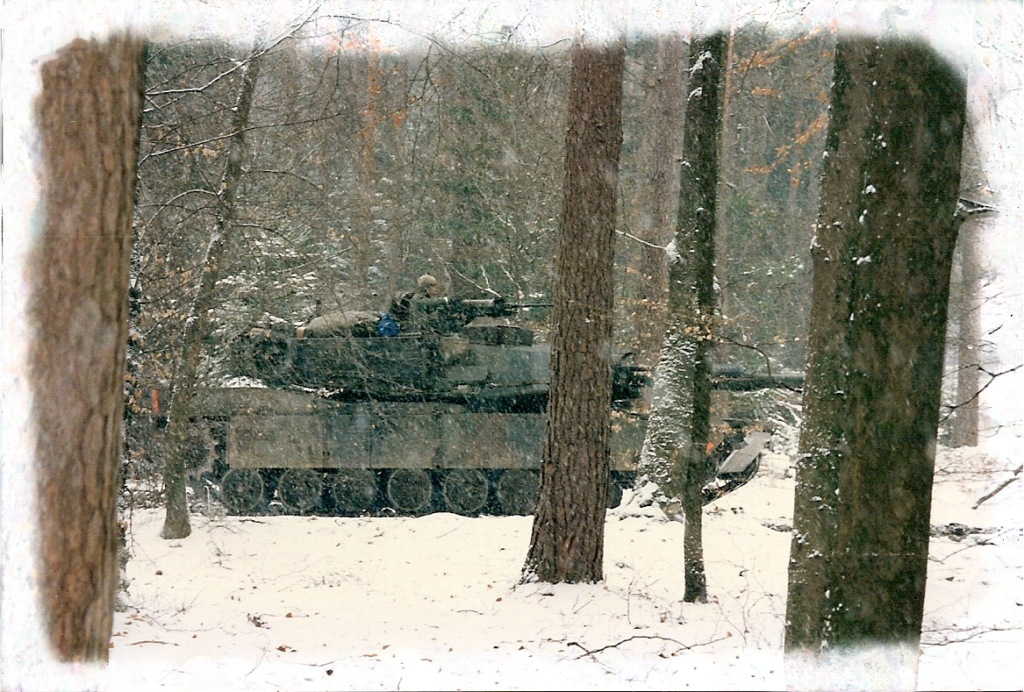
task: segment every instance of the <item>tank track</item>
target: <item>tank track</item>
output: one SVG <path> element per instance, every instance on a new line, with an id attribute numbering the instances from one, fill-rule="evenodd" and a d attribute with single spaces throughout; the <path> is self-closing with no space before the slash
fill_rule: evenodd
<path id="1" fill-rule="evenodd" d="M 438 512 L 447 512 L 468 516 L 530 515 L 534 512 L 539 486 L 539 472 L 531 469 L 231 469 L 219 461 L 206 471 L 192 477 L 193 498 L 202 504 L 219 503 L 232 515 L 417 516 Z M 636 477 L 634 472 L 613 471 L 609 480 L 608 508 L 620 505 L 624 489 L 631 488 Z"/>
<path id="2" fill-rule="evenodd" d="M 436 512 L 449 512 L 466 516 L 499 516 L 528 515 L 534 513 L 540 484 L 540 472 L 535 469 L 308 469 L 287 468 L 229 469 L 224 461 L 224 427 L 214 424 L 196 438 L 194 447 L 208 446 L 206 452 L 190 451 L 188 478 L 194 500 L 203 505 L 216 500 L 232 515 L 393 516 L 419 516 Z M 630 471 L 611 471 L 608 488 L 608 508 L 617 507 L 622 501 L 624 489 L 632 487 L 636 474 Z"/>

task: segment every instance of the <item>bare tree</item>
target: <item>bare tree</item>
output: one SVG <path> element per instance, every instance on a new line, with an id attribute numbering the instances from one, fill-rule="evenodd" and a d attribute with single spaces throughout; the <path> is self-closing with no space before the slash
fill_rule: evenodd
<path id="1" fill-rule="evenodd" d="M 973 198 L 984 198 L 990 186 L 983 166 L 974 128 L 969 125 L 965 134 L 961 170 L 961 198 L 956 212 L 959 228 L 952 275 L 947 352 L 947 362 L 955 362 L 955 389 L 947 416 L 952 415 L 950 443 L 954 447 L 978 445 L 983 343 L 981 331 L 981 314 L 983 306 L 983 269 L 981 241 L 987 221 L 996 210 L 990 206 L 979 202 Z"/>
<path id="2" fill-rule="evenodd" d="M 610 423 L 614 232 L 619 156 L 622 136 L 621 109 L 625 43 L 620 40 L 606 46 L 589 45 L 577 40 L 573 47 L 564 170 L 563 203 L 556 256 L 550 389 L 542 459 L 540 493 L 522 579 L 549 582 L 599 582 L 603 577 L 603 544 L 610 457 Z"/>
<path id="3" fill-rule="evenodd" d="M 956 405 L 952 429 L 952 445 L 956 447 L 965 446 L 977 446 L 979 426 L 979 399 L 981 364 L 981 285 L 982 272 L 981 261 L 980 233 L 984 224 L 978 219 L 968 217 L 961 227 L 959 235 L 960 263 L 959 303 L 955 308 L 958 313 L 958 328 L 955 342 L 957 349 Z"/>
<path id="4" fill-rule="evenodd" d="M 705 447 L 710 431 L 712 323 L 715 309 L 714 268 L 718 176 L 721 141 L 727 35 L 720 33 L 693 40 L 690 47 L 689 74 L 680 183 L 680 196 L 674 247 L 669 266 L 669 295 L 665 340 L 662 347 L 654 405 L 640 472 L 662 482 L 665 504 L 681 503 L 686 524 L 684 544 L 685 601 L 705 602 L 707 597 L 702 545 L 702 489 L 707 479 L 704 465 Z"/>
<path id="5" fill-rule="evenodd" d="M 127 333 L 127 290 L 139 115 L 142 45 L 138 39 L 121 36 L 101 44 L 77 39 L 42 67 L 42 92 L 36 105 L 46 177 L 44 231 L 31 260 L 33 284 L 30 308 L 35 328 L 31 356 L 34 415 L 37 434 L 36 462 L 39 469 L 42 601 L 50 642 L 58 656 L 64 661 L 107 660 L 118 572 L 116 519 Z"/>
<path id="6" fill-rule="evenodd" d="M 234 106 L 230 142 L 223 173 L 217 193 L 216 223 L 210 234 L 205 260 L 202 264 L 200 284 L 182 340 L 182 348 L 174 381 L 176 385 L 171 400 L 164 481 L 167 497 L 167 511 L 161 535 L 168 540 L 187 537 L 191 532 L 188 514 L 186 487 L 185 449 L 189 426 L 190 413 L 196 387 L 198 365 L 202 354 L 202 342 L 209 333 L 209 314 L 216 302 L 215 288 L 220 276 L 232 224 L 234 220 L 237 189 L 242 173 L 245 137 L 259 71 L 261 51 L 257 45 L 242 69 L 236 102 Z"/>
<path id="7" fill-rule="evenodd" d="M 835 59 L 833 94 L 816 237 L 812 248 L 815 268 L 808 368 L 804 395 L 805 418 L 797 463 L 794 531 L 789 572 L 786 645 L 791 686 L 829 685 L 830 666 L 841 660 L 873 676 L 885 675 L 894 685 L 914 687 L 924 601 L 934 460 L 943 362 L 949 279 L 956 234 L 956 212 L 966 97 L 963 80 L 928 48 L 900 41 L 840 38 Z M 879 657 L 858 663 L 857 655 L 867 649 Z"/>

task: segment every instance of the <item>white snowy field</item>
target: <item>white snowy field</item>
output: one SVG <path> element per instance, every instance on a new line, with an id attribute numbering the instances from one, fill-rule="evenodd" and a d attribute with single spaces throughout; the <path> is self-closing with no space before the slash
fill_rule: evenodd
<path id="1" fill-rule="evenodd" d="M 517 584 L 529 540 L 532 517 L 464 517 L 440 513 L 419 518 L 239 517 L 193 516 L 193 535 L 181 541 L 161 540 L 162 511 L 135 511 L 130 540 L 128 610 L 117 614 L 109 665 L 98 686 L 110 690 L 597 689 L 785 689 L 782 644 L 793 485 L 787 456 L 769 453 L 754 481 L 706 508 L 704 540 L 710 603 L 682 604 L 682 525 L 634 502 L 607 513 L 604 583 L 589 585 Z M 1019 480 L 974 510 L 974 501 L 1010 475 L 1010 461 L 940 449 L 932 525 L 963 524 L 983 532 L 932 539 L 919 690 L 1020 689 L 1022 684 L 1021 485 Z"/>

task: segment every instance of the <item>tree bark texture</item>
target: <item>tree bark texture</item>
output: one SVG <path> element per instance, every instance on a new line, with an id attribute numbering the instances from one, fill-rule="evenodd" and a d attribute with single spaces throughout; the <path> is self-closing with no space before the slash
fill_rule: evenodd
<path id="1" fill-rule="evenodd" d="M 702 543 L 702 489 L 705 482 L 704 450 L 710 431 L 712 324 L 715 307 L 714 268 L 718 186 L 724 99 L 725 60 L 728 46 L 727 34 L 718 33 L 693 40 L 690 46 L 688 96 L 686 101 L 682 165 L 680 169 L 680 194 L 673 254 L 669 263 L 669 293 L 666 335 L 659 363 L 658 382 L 641 472 L 665 483 L 663 502 L 680 502 L 686 522 L 684 545 L 685 601 L 704 603 L 707 599 Z"/>
<path id="2" fill-rule="evenodd" d="M 31 259 L 33 285 L 30 306 L 34 329 L 31 358 L 41 539 L 40 576 L 45 624 L 54 653 L 63 661 L 107 660 L 118 575 L 116 520 L 127 330 L 127 293 L 140 104 L 142 43 L 132 37 L 117 37 L 103 44 L 77 39 L 42 67 L 42 91 L 36 105 L 44 175 L 45 222 Z"/>
<path id="3" fill-rule="evenodd" d="M 244 143 L 260 65 L 259 51 L 254 49 L 251 58 L 241 71 L 239 90 L 232 121 L 232 131 L 226 164 L 218 194 L 218 208 L 215 227 L 211 234 L 198 290 L 182 339 L 182 348 L 174 379 L 174 388 L 168 415 L 169 423 L 165 460 L 164 482 L 167 508 L 161 535 L 166 539 L 186 538 L 191 532 L 187 502 L 185 453 L 189 432 L 192 403 L 196 388 L 203 343 L 210 333 L 210 314 L 216 304 L 216 285 L 219 280 L 235 211 L 236 196 L 242 174 L 242 160 L 245 154 Z"/>
<path id="4" fill-rule="evenodd" d="M 954 413 L 952 445 L 956 447 L 978 445 L 981 342 L 980 313 L 981 281 L 980 236 L 984 222 L 981 218 L 968 217 L 961 227 L 959 237 L 961 251 L 959 305 L 959 325 L 957 363 L 957 392 L 954 400 L 957 407 Z"/>
<path id="5" fill-rule="evenodd" d="M 956 408 L 952 415 L 952 432 L 951 447 L 972 447 L 978 444 L 978 378 L 981 368 L 981 298 L 979 294 L 983 273 L 981 263 L 981 229 L 986 219 L 972 219 L 961 225 L 961 282 L 957 288 L 959 327 L 956 340 Z"/>
<path id="6" fill-rule="evenodd" d="M 913 684 L 924 601 L 931 497 L 950 273 L 955 237 L 965 99 L 964 81 L 928 48 L 910 43 L 847 38 L 838 43 L 819 216 L 813 245 L 814 279 L 808 366 L 804 396 L 805 421 L 801 436 L 787 606 L 786 653 L 829 654 L 878 645 L 912 652 L 913 675 L 892 671 Z"/>
<path id="7" fill-rule="evenodd" d="M 551 379 L 542 460 L 540 493 L 523 578 L 527 580 L 535 578 L 545 582 L 595 582 L 603 579 L 603 541 L 610 458 L 610 425 L 614 231 L 619 157 L 622 138 L 621 111 L 625 45 L 621 40 L 607 46 L 573 44 L 562 209 L 557 250 L 551 347 Z"/>
<path id="8" fill-rule="evenodd" d="M 952 399 L 953 406 L 950 445 L 954 447 L 978 446 L 981 385 L 981 324 L 983 268 L 981 239 L 985 233 L 988 219 L 995 209 L 975 201 L 988 199 L 992 188 L 984 161 L 984 154 L 976 136 L 980 123 L 967 122 L 965 130 L 961 167 L 961 203 L 958 210 L 959 231 L 953 269 L 954 281 L 951 290 L 951 299 L 956 301 L 951 307 L 950 316 L 955 322 L 957 334 L 951 336 L 956 346 L 956 389 Z M 975 73 L 979 68 L 985 73 L 991 68 L 975 63 L 970 67 L 967 79 L 969 83 L 976 82 L 982 75 Z M 979 31 L 980 25 L 976 20 L 972 39 L 975 44 L 984 43 L 986 39 Z"/>

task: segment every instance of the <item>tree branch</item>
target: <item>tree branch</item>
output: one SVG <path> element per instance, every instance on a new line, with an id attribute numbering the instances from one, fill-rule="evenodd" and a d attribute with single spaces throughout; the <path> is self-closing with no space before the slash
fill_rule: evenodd
<path id="1" fill-rule="evenodd" d="M 990 492 L 978 499 L 971 509 L 976 509 L 984 502 L 994 496 L 1013 482 L 1019 478 L 1022 471 L 1022 466 L 1018 466 L 1013 473 L 1012 477 L 1006 480 Z"/>
<path id="2" fill-rule="evenodd" d="M 948 410 L 946 414 L 942 416 L 939 422 L 941 423 L 945 421 L 959 408 L 979 398 L 982 393 L 1000 376 L 1011 373 L 1024 367 L 1023 363 L 998 373 L 994 373 L 990 372 L 978 364 L 977 366 L 979 370 L 990 378 L 976 393 L 966 400 L 957 404 L 949 405 L 944 405 Z"/>
<path id="3" fill-rule="evenodd" d="M 722 336 L 717 339 L 718 343 L 724 343 L 738 347 L 752 350 L 760 354 L 765 361 L 768 379 L 775 382 L 779 387 L 797 393 L 802 393 L 803 389 L 799 387 L 794 387 L 781 380 L 776 380 L 773 375 L 771 362 L 768 355 L 765 351 L 755 344 L 745 344 L 735 340 L 730 337 Z"/>
<path id="4" fill-rule="evenodd" d="M 616 643 L 607 645 L 591 650 L 574 641 L 568 643 L 569 646 L 575 646 L 586 652 L 578 657 L 590 656 L 635 640 L 659 640 L 673 643 L 678 645 L 679 647 L 672 655 L 679 652 L 713 644 L 731 637 L 731 631 L 724 636 L 698 643 L 687 645 L 677 640 L 671 638 L 654 635 L 635 635 L 627 638 Z"/>
<path id="5" fill-rule="evenodd" d="M 648 247 L 663 251 L 667 251 L 668 247 L 655 244 L 623 231 L 616 229 L 616 234 L 626 237 Z"/>

